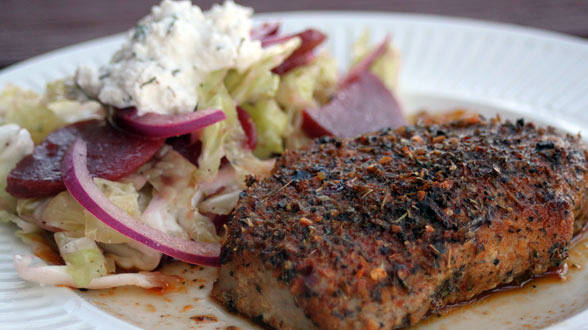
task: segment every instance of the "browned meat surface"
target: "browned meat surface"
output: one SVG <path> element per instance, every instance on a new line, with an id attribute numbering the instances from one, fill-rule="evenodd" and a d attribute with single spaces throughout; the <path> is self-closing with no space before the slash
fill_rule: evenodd
<path id="1" fill-rule="evenodd" d="M 366 135 L 352 140 L 321 138 L 299 151 L 288 151 L 278 162 L 271 177 L 262 181 L 250 180 L 248 189 L 243 195 L 230 222 L 222 251 L 220 278 L 213 290 L 214 297 L 230 308 L 276 328 L 365 328 L 369 329 L 404 327 L 415 323 L 446 305 L 464 301 L 502 284 L 541 273 L 564 262 L 574 230 L 584 224 L 587 206 L 586 151 L 579 137 L 559 134 L 550 128 L 538 128 L 521 120 L 514 123 L 471 117 L 441 125 L 408 127 Z"/>

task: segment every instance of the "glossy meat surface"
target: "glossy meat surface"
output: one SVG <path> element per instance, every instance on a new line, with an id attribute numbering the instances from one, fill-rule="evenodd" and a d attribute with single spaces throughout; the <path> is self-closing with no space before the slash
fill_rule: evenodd
<path id="1" fill-rule="evenodd" d="M 520 120 L 513 122 L 471 117 L 440 125 L 404 127 L 395 131 L 385 130 L 352 139 L 321 138 L 301 150 L 287 152 L 278 162 L 271 177 L 262 181 L 251 180 L 236 209 L 224 241 L 220 277 L 213 291 L 214 297 L 230 308 L 275 328 L 394 328 L 412 325 L 444 306 L 466 300 L 500 285 L 541 273 L 564 262 L 572 235 L 586 222 L 586 149 L 579 137 L 561 134 L 550 128 L 540 128 Z"/>

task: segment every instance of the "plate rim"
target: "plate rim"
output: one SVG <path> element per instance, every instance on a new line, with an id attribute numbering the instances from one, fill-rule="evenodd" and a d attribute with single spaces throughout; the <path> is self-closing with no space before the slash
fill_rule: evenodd
<path id="1" fill-rule="evenodd" d="M 397 12 L 356 11 L 338 10 L 320 10 L 306 11 L 299 11 L 271 12 L 257 13 L 253 16 L 256 21 L 304 18 L 341 19 L 353 17 L 372 18 L 390 20 L 429 22 L 435 24 L 444 24 L 461 28 L 469 28 L 489 30 L 504 34 L 516 34 L 525 37 L 537 38 L 551 42 L 568 45 L 575 48 L 581 48 L 588 52 L 588 40 L 580 37 L 539 28 L 515 24 L 454 16 Z M 46 61 L 91 47 L 95 47 L 107 43 L 122 41 L 125 31 L 115 34 L 76 43 L 34 56 L 10 65 L 0 70 L 0 89 L 3 89 L 8 81 L 3 82 L 4 77 L 16 74 L 22 70 L 39 65 Z M 551 329 L 571 328 L 580 324 L 585 324 L 588 320 L 588 308 L 549 327 Z M 134 325 L 118 318 L 94 306 L 74 292 L 76 303 L 82 303 L 81 308 L 93 313 L 98 312 L 97 316 L 103 316 L 116 319 L 117 323 L 123 322 L 128 329 L 136 329 Z M 100 328 L 100 325 L 92 325 Z"/>

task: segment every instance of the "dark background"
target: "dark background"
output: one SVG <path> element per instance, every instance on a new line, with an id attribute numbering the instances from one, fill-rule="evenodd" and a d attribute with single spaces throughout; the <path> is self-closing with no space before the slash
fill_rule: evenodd
<path id="1" fill-rule="evenodd" d="M 159 2 L 144 0 L 0 0 L 0 68 L 42 53 L 79 42 L 127 30 L 140 18 L 146 15 L 150 7 Z M 245 0 L 236 2 L 255 8 L 257 12 L 304 10 L 353 10 L 411 12 L 457 16 L 511 23 L 536 27 L 588 38 L 588 0 L 347 0 Z M 201 7 L 208 8 L 216 1 L 208 0 L 202 1 L 192 0 Z"/>

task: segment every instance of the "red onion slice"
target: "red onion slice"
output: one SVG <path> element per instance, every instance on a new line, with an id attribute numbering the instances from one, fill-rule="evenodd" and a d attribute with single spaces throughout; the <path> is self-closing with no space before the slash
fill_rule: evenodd
<path id="1" fill-rule="evenodd" d="M 279 32 L 280 24 L 281 23 L 275 22 L 266 22 L 261 25 L 251 29 L 250 33 L 251 39 L 263 41 L 266 38 L 274 36 Z"/>
<path id="2" fill-rule="evenodd" d="M 244 147 L 250 150 L 255 150 L 257 143 L 257 133 L 255 125 L 250 115 L 242 107 L 238 106 L 236 108 L 238 116 L 238 119 L 245 133 L 246 139 L 243 143 Z"/>
<path id="3" fill-rule="evenodd" d="M 143 136 L 162 138 L 172 137 L 190 133 L 226 119 L 226 116 L 222 110 L 212 109 L 205 109 L 190 113 L 174 115 L 165 115 L 153 113 L 148 113 L 141 116 L 137 115 L 137 108 L 127 108 L 125 109 L 119 109 L 115 110 L 115 120 L 117 125 L 124 129 Z"/>
<path id="4" fill-rule="evenodd" d="M 87 166 L 87 154 L 86 143 L 79 138 L 66 154 L 63 160 L 61 169 L 65 186 L 72 196 L 87 210 L 111 228 L 130 238 L 165 254 L 185 262 L 208 266 L 220 266 L 220 244 L 200 242 L 182 239 L 165 233 L 138 221 L 124 211 L 113 204 L 97 187 L 89 173 Z"/>
<path id="5" fill-rule="evenodd" d="M 283 74 L 297 67 L 310 63 L 315 58 L 313 50 L 326 40 L 326 35 L 320 31 L 313 29 L 308 29 L 299 33 L 283 36 L 271 36 L 262 40 L 262 46 L 267 47 L 276 44 L 282 43 L 295 37 L 299 37 L 301 40 L 301 44 L 284 62 L 272 70 L 275 74 Z"/>
<path id="6" fill-rule="evenodd" d="M 358 79 L 358 76 L 363 72 L 370 69 L 371 65 L 375 62 L 377 58 L 384 54 L 387 50 L 389 46 L 390 41 L 390 37 L 388 34 L 383 41 L 375 47 L 373 51 L 365 56 L 365 57 L 351 68 L 345 77 L 341 80 L 340 85 L 342 87 Z"/>
<path id="7" fill-rule="evenodd" d="M 262 40 L 262 47 L 267 47 L 272 45 L 277 44 L 283 43 L 295 37 L 299 37 L 301 39 L 301 43 L 299 47 L 293 52 L 293 55 L 297 54 L 301 54 L 306 52 L 312 50 L 318 46 L 325 40 L 327 36 L 319 30 L 313 29 L 307 29 L 303 31 L 298 33 L 283 36 L 279 36 L 275 35 Z"/>
<path id="8" fill-rule="evenodd" d="M 282 75 L 297 67 L 305 65 L 310 63 L 317 57 L 312 50 L 294 57 L 292 55 L 285 60 L 278 66 L 271 70 L 277 74 Z"/>

